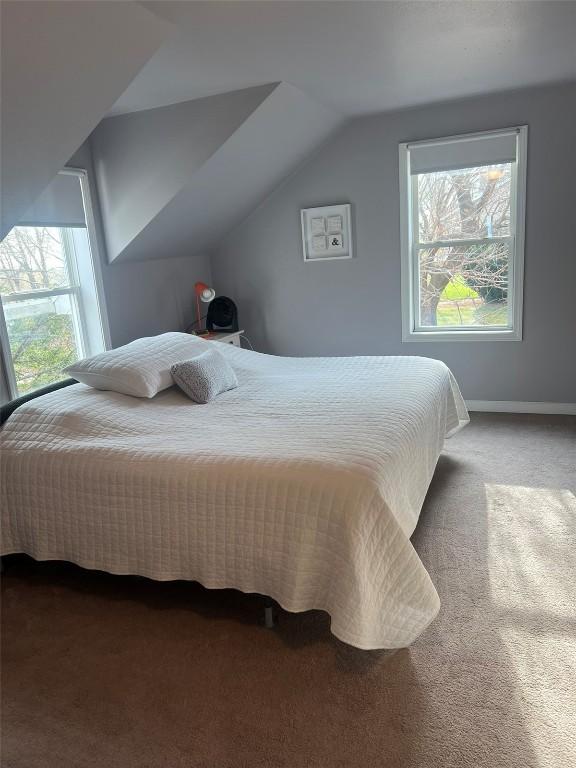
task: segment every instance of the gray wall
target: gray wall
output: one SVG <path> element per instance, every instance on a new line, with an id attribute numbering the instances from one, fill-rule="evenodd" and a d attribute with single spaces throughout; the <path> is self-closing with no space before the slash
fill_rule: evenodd
<path id="1" fill-rule="evenodd" d="M 167 331 L 182 330 L 195 319 L 194 283 L 199 280 L 211 284 L 210 262 L 206 255 L 184 258 L 165 258 L 161 260 L 120 264 L 109 264 L 106 255 L 98 197 L 95 182 L 90 145 L 87 141 L 68 162 L 70 167 L 84 168 L 88 171 L 91 182 L 91 193 L 96 221 L 98 248 L 101 259 L 105 295 L 112 345 L 116 347 L 142 336 L 158 334 Z"/>
<path id="2" fill-rule="evenodd" d="M 356 119 L 343 128 L 320 152 L 227 237 L 212 256 L 212 272 L 217 290 L 238 300 L 241 322 L 257 350 L 285 355 L 409 354 L 433 357 L 445 361 L 456 374 L 466 399 L 566 402 L 576 401 L 576 318 L 574 295 L 576 283 L 576 250 L 573 232 L 576 206 L 575 173 L 576 82 L 465 100 Z M 398 142 L 518 125 L 529 124 L 527 219 L 525 259 L 524 341 L 520 342 L 401 343 Z M 355 237 L 355 259 L 348 261 L 304 264 L 301 253 L 300 208 L 336 202 L 352 202 Z"/>
<path id="3" fill-rule="evenodd" d="M 93 159 L 101 203 L 109 261 L 123 261 L 194 255 L 211 247 L 251 212 L 290 173 L 321 145 L 344 122 L 342 118 L 287 83 L 276 83 L 103 120 L 92 136 Z"/>
<path id="4" fill-rule="evenodd" d="M 194 174 L 264 100 L 276 86 L 272 84 L 164 107 L 104 119 L 91 136 L 94 164 L 102 209 L 109 260 L 113 261 L 172 200 L 185 187 L 190 183 Z"/>

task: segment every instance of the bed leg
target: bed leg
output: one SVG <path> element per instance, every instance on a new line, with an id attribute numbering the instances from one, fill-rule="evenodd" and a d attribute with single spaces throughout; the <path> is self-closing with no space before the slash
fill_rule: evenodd
<path id="1" fill-rule="evenodd" d="M 269 599 L 266 599 L 264 609 L 264 624 L 267 629 L 272 629 L 274 626 L 273 602 Z"/>

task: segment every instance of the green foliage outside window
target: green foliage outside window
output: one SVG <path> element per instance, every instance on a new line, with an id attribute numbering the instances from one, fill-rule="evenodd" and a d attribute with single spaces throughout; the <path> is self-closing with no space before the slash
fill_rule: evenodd
<path id="1" fill-rule="evenodd" d="M 65 314 L 41 314 L 15 319 L 8 322 L 8 333 L 11 341 L 12 357 L 19 395 L 21 395 L 53 382 L 61 377 L 62 369 L 76 360 L 78 356 L 73 325 L 72 316 Z"/>

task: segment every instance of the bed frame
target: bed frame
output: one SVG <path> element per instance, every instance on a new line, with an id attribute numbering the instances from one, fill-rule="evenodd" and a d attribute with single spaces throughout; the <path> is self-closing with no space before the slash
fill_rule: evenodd
<path id="1" fill-rule="evenodd" d="M 15 410 L 25 403 L 42 396 L 77 383 L 75 379 L 69 378 L 56 383 L 40 388 L 20 397 L 10 401 L 0 406 L 0 426 L 5 423 Z M 265 595 L 264 612 L 264 626 L 269 629 L 273 628 L 275 624 L 274 609 L 275 605 L 273 600 Z M 4 569 L 4 565 L 3 560 L 0 556 L 0 574 Z"/>
<path id="2" fill-rule="evenodd" d="M 14 411 L 22 405 L 36 398 L 79 382 L 71 378 L 68 378 L 61 381 L 35 390 L 27 394 L 3 404 L 0 408 L 0 425 L 5 423 Z"/>

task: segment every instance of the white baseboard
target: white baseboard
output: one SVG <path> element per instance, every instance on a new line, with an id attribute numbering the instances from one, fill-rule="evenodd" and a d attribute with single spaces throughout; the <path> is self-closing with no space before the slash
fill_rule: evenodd
<path id="1" fill-rule="evenodd" d="M 467 400 L 466 404 L 469 411 L 484 412 L 520 413 L 535 414 L 551 414 L 576 415 L 576 403 L 533 402 L 505 401 L 489 401 Z"/>

